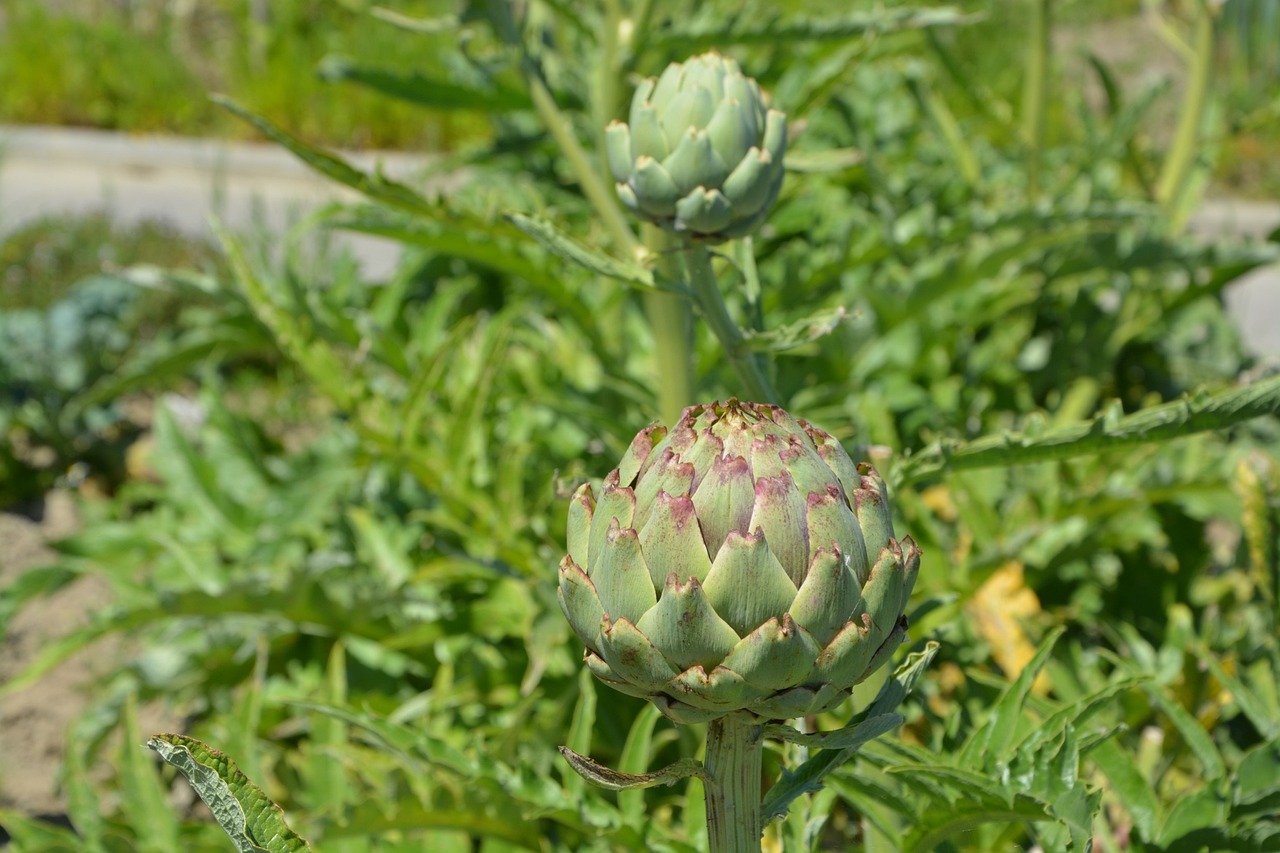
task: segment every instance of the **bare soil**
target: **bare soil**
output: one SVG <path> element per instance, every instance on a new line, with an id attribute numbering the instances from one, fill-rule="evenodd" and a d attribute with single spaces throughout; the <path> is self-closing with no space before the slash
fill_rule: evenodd
<path id="1" fill-rule="evenodd" d="M 85 703 L 85 691 L 105 668 L 101 647 L 80 653 L 27 688 L 0 699 L 0 806 L 38 815 L 60 814 L 64 807 L 57 780 L 67 728 Z M 87 623 L 88 616 L 107 594 L 105 581 L 85 576 L 49 597 L 26 606 L 15 616 L 0 644 L 0 684 L 24 669 L 46 644 Z M 74 533 L 79 524 L 72 496 L 64 492 L 53 492 L 27 515 L 0 512 L 0 589 L 27 570 L 51 563 L 55 556 L 48 543 Z"/>

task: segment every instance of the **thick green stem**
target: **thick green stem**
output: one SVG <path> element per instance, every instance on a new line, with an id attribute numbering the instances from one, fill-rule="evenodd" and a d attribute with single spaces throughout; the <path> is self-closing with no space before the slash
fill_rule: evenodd
<path id="1" fill-rule="evenodd" d="M 743 334 L 730 315 L 724 301 L 706 248 L 699 244 L 687 243 L 682 253 L 691 288 L 705 320 L 721 344 L 728 359 L 735 369 L 744 387 L 745 395 L 755 402 L 781 403 L 768 377 L 758 355 L 745 347 Z"/>
<path id="2" fill-rule="evenodd" d="M 760 853 L 763 828 L 760 809 L 763 742 L 762 727 L 749 716 L 732 714 L 709 723 L 704 765 L 712 780 L 705 782 L 709 853 Z"/>
<path id="3" fill-rule="evenodd" d="M 684 407 L 695 402 L 696 387 L 692 348 L 693 336 L 692 311 L 688 299 L 679 294 L 654 290 L 644 294 L 644 307 L 654 338 L 658 377 L 657 385 L 661 420 L 665 423 L 675 423 Z M 673 241 L 668 234 L 656 226 L 646 225 L 643 229 L 644 242 L 656 260 L 657 272 L 661 277 L 671 281 L 680 281 L 683 277 L 678 255 L 673 249 Z"/>

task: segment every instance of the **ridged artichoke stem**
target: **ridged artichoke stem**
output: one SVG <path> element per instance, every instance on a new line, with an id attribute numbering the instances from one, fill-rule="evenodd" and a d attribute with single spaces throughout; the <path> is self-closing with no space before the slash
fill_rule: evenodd
<path id="1" fill-rule="evenodd" d="M 705 783 L 709 853 L 760 853 L 763 828 L 761 817 L 761 785 L 763 742 L 763 727 L 746 714 L 731 714 L 709 723 L 704 764 L 712 779 Z"/>
<path id="2" fill-rule="evenodd" d="M 743 334 L 728 312 L 707 249 L 700 244 L 686 243 L 683 254 L 689 282 L 704 318 L 716 336 L 744 386 L 744 396 L 756 403 L 781 403 L 758 355 L 745 348 Z"/>
<path id="3" fill-rule="evenodd" d="M 688 301 L 683 295 L 652 290 L 644 294 L 644 307 L 654 338 L 656 350 L 658 399 L 661 419 L 665 423 L 675 423 L 679 418 L 683 408 L 695 402 L 695 383 L 692 348 L 692 311 Z M 658 226 L 644 225 L 642 231 L 644 242 L 656 260 L 657 270 L 661 277 L 671 281 L 683 280 L 683 272 L 672 239 Z"/>

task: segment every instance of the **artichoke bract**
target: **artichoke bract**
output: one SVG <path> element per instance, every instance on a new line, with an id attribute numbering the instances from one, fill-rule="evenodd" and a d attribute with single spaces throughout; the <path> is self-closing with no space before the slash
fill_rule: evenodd
<path id="1" fill-rule="evenodd" d="M 606 130 L 607 155 L 621 202 L 641 218 L 693 239 L 715 242 L 748 234 L 763 221 L 781 188 L 787 131 L 785 114 L 767 107 L 756 80 L 744 76 L 736 62 L 713 52 L 668 66 L 660 77 L 646 79 L 635 91 L 627 123 L 613 121 Z"/>
<path id="2" fill-rule="evenodd" d="M 910 538 L 895 539 L 885 485 L 869 464 L 856 465 L 834 437 L 775 406 L 733 401 L 688 407 L 671 431 L 657 424 L 640 432 L 597 496 L 588 483 L 574 494 L 569 511 L 568 554 L 560 563 L 558 595 L 563 611 L 586 648 L 585 661 L 596 677 L 623 693 L 647 698 L 678 723 L 704 722 L 741 710 L 763 719 L 788 719 L 834 708 L 860 682 L 886 662 L 906 636 L 905 606 L 918 572 L 921 552 Z"/>

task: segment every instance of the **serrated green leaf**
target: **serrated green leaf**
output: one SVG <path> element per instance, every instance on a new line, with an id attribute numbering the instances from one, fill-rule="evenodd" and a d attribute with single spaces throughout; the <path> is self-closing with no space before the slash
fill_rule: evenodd
<path id="1" fill-rule="evenodd" d="M 440 739 L 397 723 L 390 722 L 363 712 L 356 712 L 348 708 L 307 702 L 289 703 L 298 708 L 328 715 L 360 730 L 369 736 L 369 742 L 411 763 L 431 765 L 441 768 L 465 778 L 476 775 L 481 769 L 477 762 Z"/>
<path id="2" fill-rule="evenodd" d="M 1160 848 L 1167 849 L 1179 839 L 1200 830 L 1221 828 L 1225 822 L 1227 811 L 1227 803 L 1216 791 L 1204 789 L 1183 796 L 1172 806 L 1156 840 Z M 1201 849 L 1196 844 L 1195 849 Z"/>
<path id="3" fill-rule="evenodd" d="M 784 771 L 782 778 L 770 789 L 761 806 L 762 819 L 765 823 L 785 816 L 792 802 L 801 795 L 819 790 L 825 777 L 854 756 L 862 745 L 896 728 L 902 719 L 898 714 L 882 714 L 864 720 L 851 728 L 840 733 L 841 746 L 821 752 L 792 771 Z"/>
<path id="4" fill-rule="evenodd" d="M 891 678 L 887 679 L 871 703 L 859 716 L 864 719 L 889 713 L 896 710 L 911 692 L 926 672 L 940 649 L 940 644 L 935 641 L 928 641 L 923 650 L 909 654 L 902 664 L 897 668 Z"/>
<path id="5" fill-rule="evenodd" d="M 886 773 L 907 778 L 914 784 L 926 779 L 943 782 L 948 787 L 973 800 L 1003 809 L 1010 808 L 1017 792 L 1010 786 L 1003 783 L 998 779 L 958 767 L 943 764 L 886 766 Z"/>
<path id="6" fill-rule="evenodd" d="M 890 731 L 905 722 L 903 715 L 890 713 L 862 719 L 858 724 L 830 732 L 812 733 L 803 733 L 785 725 L 769 725 L 764 728 L 766 737 L 800 745 L 813 749 L 838 749 L 856 748 L 869 740 L 868 733 L 878 730 L 882 733 Z"/>
<path id="7" fill-rule="evenodd" d="M 1272 377 L 1210 395 L 1202 393 L 1142 409 L 1127 416 L 1115 417 L 1116 410 L 1110 408 L 1091 421 L 1046 430 L 1038 435 L 1010 433 L 988 436 L 968 442 L 939 443 L 901 462 L 894 468 L 892 477 L 895 488 L 935 475 L 944 470 L 952 471 L 988 467 L 1002 467 L 1069 458 L 1123 448 L 1145 443 L 1176 440 L 1202 431 L 1223 429 L 1251 419 L 1280 413 L 1280 377 Z"/>
<path id="8" fill-rule="evenodd" d="M 490 87 L 469 87 L 415 73 L 408 73 L 359 65 L 345 57 L 331 55 L 324 58 L 317 68 L 317 74 L 324 80 L 351 82 L 408 102 L 435 109 L 493 112 L 506 112 L 533 108 L 528 93 L 495 85 Z"/>
<path id="9" fill-rule="evenodd" d="M 1089 719 L 1096 712 L 1113 705 L 1112 699 L 1117 695 L 1139 686 L 1148 679 L 1144 677 L 1135 677 L 1110 684 L 1054 712 L 1033 729 L 1014 747 L 1014 751 L 1034 749 L 1040 744 L 1058 737 L 1068 725 L 1079 726 Z"/>
<path id="10" fill-rule="evenodd" d="M 0 809 L 0 827 L 7 835 L 16 851 L 40 851 L 40 853 L 81 853 L 85 850 L 83 841 L 74 831 L 11 809 Z"/>
<path id="11" fill-rule="evenodd" d="M 1010 807 L 1005 809 L 987 808 L 980 804 L 974 805 L 960 803 L 927 811 L 925 819 L 916 825 L 903 841 L 903 853 L 930 853 L 947 840 L 987 823 L 1018 822 L 1032 822 L 1052 819 L 1044 804 L 1032 798 L 1020 795 L 1015 797 Z"/>
<path id="12" fill-rule="evenodd" d="M 891 817 L 897 817 L 909 824 L 916 823 L 918 809 L 903 794 L 901 788 L 887 784 L 876 774 L 862 774 L 855 772 L 837 772 L 828 779 L 827 785 L 854 806 L 889 840 L 899 839 L 901 832 Z"/>
<path id="13" fill-rule="evenodd" d="M 747 331 L 744 337 L 744 346 L 750 350 L 760 352 L 783 352 L 812 343 L 833 332 L 848 316 L 843 306 L 818 312 L 803 320 L 772 330 L 763 332 Z"/>
<path id="14" fill-rule="evenodd" d="M 992 715 L 986 724 L 972 734 L 961 752 L 961 764 L 976 765 L 981 762 L 982 766 L 991 767 L 994 762 L 1007 760 L 1013 753 L 1016 746 L 1014 738 L 1023 713 L 1023 708 L 1035 678 L 1044 667 L 1058 639 L 1062 636 L 1064 629 L 1058 627 L 1047 636 L 1033 657 L 997 700 L 992 709 Z"/>
<path id="15" fill-rule="evenodd" d="M 185 775 L 240 853 L 302 853 L 311 849 L 306 842 L 286 826 L 282 810 L 259 788 L 239 771 L 234 761 L 197 740 L 176 734 L 160 734 L 149 739 L 146 745 Z"/>
<path id="16" fill-rule="evenodd" d="M 1273 740 L 1280 737 L 1280 721 L 1273 716 L 1260 698 L 1242 680 L 1227 672 L 1218 659 L 1212 652 L 1204 648 L 1197 648 L 1196 655 L 1201 663 L 1209 669 L 1217 680 L 1231 693 L 1232 699 L 1265 740 Z"/>
<path id="17" fill-rule="evenodd" d="M 580 243 L 562 232 L 550 223 L 520 214 L 508 214 L 508 219 L 521 230 L 555 255 L 579 265 L 593 272 L 622 282 L 630 286 L 647 290 L 659 289 L 683 292 L 679 287 L 658 282 L 650 271 L 636 264 L 611 258 Z"/>
<path id="18" fill-rule="evenodd" d="M 342 158 L 309 145 L 287 133 L 263 117 L 251 112 L 226 96 L 210 95 L 212 101 L 252 125 L 267 138 L 283 146 L 317 172 L 382 202 L 430 218 L 437 218 L 447 215 L 448 211 L 427 199 L 406 185 L 376 173 L 366 173 L 356 168 Z"/>
<path id="19" fill-rule="evenodd" d="M 1260 800 L 1280 793 L 1280 742 L 1273 742 L 1260 745 L 1248 751 L 1238 765 L 1233 782 L 1234 802 L 1239 805 L 1252 805 Z"/>
<path id="20" fill-rule="evenodd" d="M 1147 686 L 1146 691 L 1152 702 L 1172 723 L 1195 756 L 1203 771 L 1203 778 L 1210 783 L 1223 779 L 1226 773 L 1226 767 L 1211 737 L 1194 717 L 1179 704 L 1168 698 L 1157 686 Z"/>
<path id="21" fill-rule="evenodd" d="M 1157 826 L 1163 817 L 1160 803 L 1153 787 L 1142 774 L 1132 756 L 1113 740 L 1108 740 L 1091 751 L 1090 758 L 1105 775 L 1115 793 L 1117 804 L 1127 811 L 1144 839 L 1154 839 Z"/>
<path id="22" fill-rule="evenodd" d="M 692 53 L 701 49 L 740 44 L 777 44 L 810 41 L 842 41 L 858 37 L 934 27 L 954 27 L 978 20 L 950 7 L 930 8 L 902 7 L 878 10 L 873 13 L 857 12 L 828 15 L 789 16 L 773 15 L 716 16 L 692 23 L 672 26 L 653 37 L 652 41 L 670 53 Z"/>
<path id="23" fill-rule="evenodd" d="M 809 151 L 801 151 L 787 150 L 784 162 L 785 169 L 789 172 L 802 173 L 826 173 L 843 171 L 861 165 L 865 159 L 865 154 L 860 150 L 852 148 L 813 150 Z"/>

